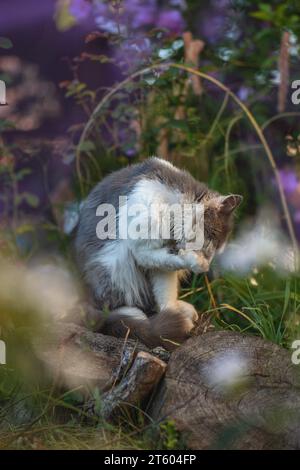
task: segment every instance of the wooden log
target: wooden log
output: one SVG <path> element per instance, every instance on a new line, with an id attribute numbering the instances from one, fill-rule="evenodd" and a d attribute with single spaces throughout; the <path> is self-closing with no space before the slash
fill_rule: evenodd
<path id="1" fill-rule="evenodd" d="M 144 400 L 156 387 L 165 371 L 166 367 L 166 363 L 150 354 L 141 350 L 137 355 L 131 368 L 127 374 L 120 382 L 120 383 L 107 392 L 102 395 L 100 404 L 97 404 L 95 400 L 88 402 L 84 410 L 93 416 L 98 416 L 106 420 L 111 420 L 116 416 L 122 407 L 141 407 Z"/>
<path id="2" fill-rule="evenodd" d="M 300 449 L 300 368 L 292 364 L 290 352 L 274 344 L 255 336 L 226 331 L 213 331 L 190 339 L 172 354 L 163 380 L 154 400 L 150 414 L 155 421 L 174 420 L 177 429 L 183 432 L 188 446 L 193 449 L 223 448 L 244 449 Z"/>
<path id="3" fill-rule="evenodd" d="M 167 360 L 170 355 L 161 349 L 150 351 L 147 347 L 136 341 L 129 339 L 125 340 L 97 333 L 72 323 L 61 322 L 54 325 L 49 325 L 41 335 L 33 340 L 33 345 L 37 355 L 47 369 L 49 374 L 54 377 L 57 383 L 68 388 L 81 386 L 86 389 L 97 386 L 100 391 L 107 391 L 121 379 L 130 368 L 139 352 L 144 351 Z"/>

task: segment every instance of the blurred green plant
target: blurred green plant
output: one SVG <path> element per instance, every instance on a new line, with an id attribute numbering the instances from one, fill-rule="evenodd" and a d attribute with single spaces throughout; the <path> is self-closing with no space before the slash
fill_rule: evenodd
<path id="1" fill-rule="evenodd" d="M 7 49 L 11 49 L 13 46 L 12 41 L 8 38 L 4 37 L 0 37 L 0 48 Z"/>

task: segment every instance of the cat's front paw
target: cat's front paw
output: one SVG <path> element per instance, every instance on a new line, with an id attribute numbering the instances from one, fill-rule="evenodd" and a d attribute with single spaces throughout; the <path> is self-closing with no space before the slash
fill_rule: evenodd
<path id="1" fill-rule="evenodd" d="M 190 320 L 192 323 L 190 330 L 194 327 L 194 321 L 195 323 L 198 319 L 198 314 L 194 306 L 186 302 L 179 300 L 178 299 L 176 306 L 176 311 L 183 316 L 188 320 Z"/>
<path id="2" fill-rule="evenodd" d="M 187 269 L 189 269 L 196 274 L 207 272 L 209 269 L 209 263 L 202 253 L 196 253 L 195 251 L 189 250 L 180 249 L 178 254 L 184 262 Z"/>

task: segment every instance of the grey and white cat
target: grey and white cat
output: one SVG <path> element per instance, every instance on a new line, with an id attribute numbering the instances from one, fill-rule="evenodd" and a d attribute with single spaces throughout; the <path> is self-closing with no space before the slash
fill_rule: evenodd
<path id="1" fill-rule="evenodd" d="M 109 175 L 96 185 L 82 205 L 75 237 L 75 249 L 77 261 L 95 308 L 104 313 L 105 321 L 102 330 L 110 334 L 124 336 L 129 329 L 130 335 L 138 338 L 151 347 L 162 345 L 168 349 L 172 349 L 174 344 L 183 341 L 190 333 L 198 316 L 193 306 L 178 299 L 179 280 L 184 272 L 189 271 L 196 273 L 208 271 L 213 255 L 224 247 L 232 227 L 233 211 L 240 203 L 243 197 L 236 195 L 223 196 L 197 181 L 187 172 L 177 168 L 167 161 L 152 156 L 141 163 L 124 168 Z M 117 235 L 115 239 L 99 239 L 95 233 L 99 218 L 96 214 L 97 207 L 102 204 L 110 204 L 117 209 L 116 219 L 120 219 L 119 196 L 126 196 L 129 208 L 132 204 L 140 203 L 147 207 L 155 203 L 167 205 L 192 203 L 202 204 L 204 208 L 204 246 L 199 252 L 185 249 L 187 238 L 185 232 L 179 240 L 170 235 L 170 239 L 122 239 Z"/>

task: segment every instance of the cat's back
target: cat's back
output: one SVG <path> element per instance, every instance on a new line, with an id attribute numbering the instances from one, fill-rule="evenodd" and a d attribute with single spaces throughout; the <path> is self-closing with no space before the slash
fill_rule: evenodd
<path id="1" fill-rule="evenodd" d="M 107 176 L 100 182 L 96 185 L 87 198 L 84 204 L 86 209 L 95 209 L 99 204 L 108 203 L 117 208 L 120 196 L 129 196 L 135 189 L 138 184 L 144 180 L 156 182 L 167 187 L 171 190 L 178 191 L 184 194 L 190 194 L 198 198 L 207 191 L 206 185 L 195 180 L 189 173 L 174 166 L 169 162 L 156 157 L 151 157 L 140 163 L 129 166 L 114 172 Z"/>
<path id="2" fill-rule="evenodd" d="M 103 204 L 108 204 L 114 207 L 117 212 L 119 205 L 119 196 L 126 196 L 134 202 L 150 204 L 155 197 L 165 202 L 172 201 L 173 197 L 177 200 L 179 194 L 189 195 L 191 200 L 201 198 L 207 190 L 206 185 L 195 180 L 189 173 L 174 166 L 167 161 L 155 157 L 151 157 L 140 163 L 129 166 L 114 172 L 107 176 L 94 187 L 82 205 L 75 234 L 75 247 L 78 255 L 90 258 L 95 248 L 98 248 L 110 240 L 98 240 L 96 234 L 96 228 L 99 218 L 96 214 L 97 207 Z"/>

